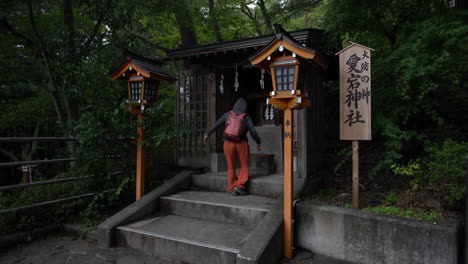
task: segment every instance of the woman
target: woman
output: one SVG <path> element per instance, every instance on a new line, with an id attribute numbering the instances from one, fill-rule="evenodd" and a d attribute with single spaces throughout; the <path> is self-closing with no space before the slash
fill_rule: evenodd
<path id="1" fill-rule="evenodd" d="M 258 151 L 261 151 L 261 140 L 257 132 L 254 127 L 252 120 L 247 113 L 247 101 L 243 98 L 239 98 L 236 102 L 232 110 L 223 114 L 206 134 L 204 138 L 205 145 L 208 141 L 208 137 L 217 129 L 223 125 L 225 128 L 223 149 L 228 167 L 228 191 L 233 195 L 247 195 L 246 184 L 249 178 L 249 151 L 250 153 L 247 137 L 247 132 L 248 130 L 257 144 Z M 240 161 L 240 169 L 239 174 L 236 178 L 235 163 L 238 158 Z M 237 126 L 236 122 L 239 122 L 239 130 L 237 130 Z"/>

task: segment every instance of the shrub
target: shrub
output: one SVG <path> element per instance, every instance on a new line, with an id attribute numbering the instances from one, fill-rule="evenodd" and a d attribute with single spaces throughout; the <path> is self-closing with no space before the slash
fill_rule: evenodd
<path id="1" fill-rule="evenodd" d="M 427 154 L 422 158 L 410 161 L 406 166 L 393 165 L 392 168 L 395 174 L 410 176 L 412 187 L 419 186 L 429 186 L 436 191 L 441 193 L 443 198 L 451 206 L 456 206 L 463 198 L 465 194 L 465 158 L 468 153 L 468 142 L 457 142 L 450 139 L 446 139 L 441 146 L 435 145 L 430 146 L 427 150 Z"/>
<path id="2" fill-rule="evenodd" d="M 398 216 L 403 217 L 412 218 L 420 220 L 431 221 L 436 219 L 438 215 L 436 212 L 426 212 L 416 209 L 409 209 L 405 210 L 394 206 L 379 206 L 375 207 L 371 207 L 362 209 L 365 211 L 378 213 L 382 214 Z"/>

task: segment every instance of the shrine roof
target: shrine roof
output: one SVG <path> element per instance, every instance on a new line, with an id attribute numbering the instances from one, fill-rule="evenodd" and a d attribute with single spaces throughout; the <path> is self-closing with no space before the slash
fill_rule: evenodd
<path id="1" fill-rule="evenodd" d="M 275 34 L 249 38 L 206 45 L 180 49 L 171 50 L 167 52 L 167 56 L 169 59 L 176 60 L 193 57 L 215 55 L 221 53 L 225 54 L 229 52 L 236 52 L 240 50 L 245 51 L 249 50 L 253 52 L 262 48 L 270 43 L 275 38 Z M 301 30 L 287 32 L 301 45 L 312 46 L 316 46 L 320 45 L 320 41 L 323 31 L 316 29 L 303 29 Z"/>

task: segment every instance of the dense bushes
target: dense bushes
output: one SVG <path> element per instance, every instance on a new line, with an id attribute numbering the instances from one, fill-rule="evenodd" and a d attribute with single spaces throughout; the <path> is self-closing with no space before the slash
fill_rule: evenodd
<path id="1" fill-rule="evenodd" d="M 412 188 L 417 188 L 421 186 L 429 187 L 434 197 L 439 197 L 448 202 L 450 207 L 462 206 L 460 203 L 464 197 L 466 182 L 465 173 L 466 157 L 468 157 L 468 142 L 457 142 L 447 138 L 442 145 L 434 145 L 428 148 L 426 154 L 421 158 L 411 161 L 405 166 L 392 166 L 394 173 L 409 177 Z"/>

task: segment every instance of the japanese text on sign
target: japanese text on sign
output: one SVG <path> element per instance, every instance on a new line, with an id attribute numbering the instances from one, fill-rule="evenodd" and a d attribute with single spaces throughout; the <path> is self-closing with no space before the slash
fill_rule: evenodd
<path id="1" fill-rule="evenodd" d="M 370 109 L 371 101 L 371 49 L 355 43 L 351 45 L 338 53 L 340 57 L 340 138 L 343 140 L 371 140 L 371 134 L 370 127 L 371 119 L 371 113 Z"/>

